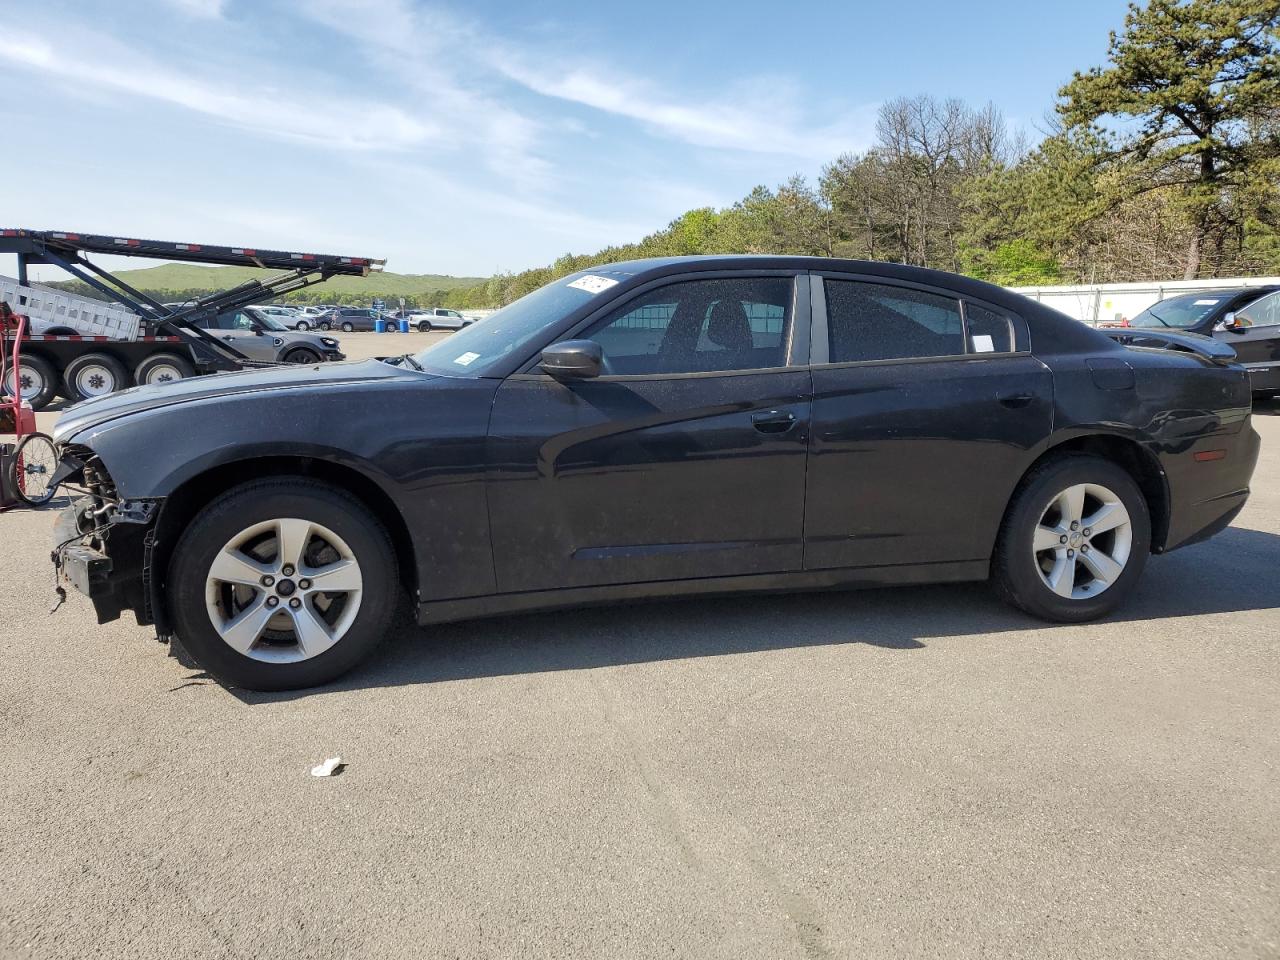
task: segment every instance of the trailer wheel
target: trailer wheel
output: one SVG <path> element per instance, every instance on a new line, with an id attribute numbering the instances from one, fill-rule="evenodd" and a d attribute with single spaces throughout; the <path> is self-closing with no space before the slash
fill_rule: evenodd
<path id="1" fill-rule="evenodd" d="M 77 402 L 109 394 L 129 386 L 128 376 L 123 365 L 112 356 L 102 353 L 89 353 L 74 359 L 66 366 L 64 376 L 69 398 Z"/>
<path id="2" fill-rule="evenodd" d="M 18 395 L 29 403 L 34 410 L 41 410 L 54 399 L 58 384 L 58 378 L 53 365 L 39 355 L 24 353 L 21 357 L 21 364 L 16 377 L 16 386 L 12 361 L 7 363 L 0 379 L 0 393 L 10 396 Z"/>
<path id="3" fill-rule="evenodd" d="M 135 367 L 134 378 L 136 385 L 149 385 L 176 381 L 194 376 L 194 369 L 191 363 L 177 354 L 169 353 L 158 353 L 144 359 Z"/>

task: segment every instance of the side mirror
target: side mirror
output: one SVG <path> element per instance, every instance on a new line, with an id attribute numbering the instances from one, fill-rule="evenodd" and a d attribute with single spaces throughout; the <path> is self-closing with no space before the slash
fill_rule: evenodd
<path id="1" fill-rule="evenodd" d="M 553 344 L 542 350 L 540 367 L 549 375 L 558 379 L 582 379 L 598 377 L 602 373 L 603 363 L 603 351 L 599 344 L 588 340 L 570 340 Z"/>

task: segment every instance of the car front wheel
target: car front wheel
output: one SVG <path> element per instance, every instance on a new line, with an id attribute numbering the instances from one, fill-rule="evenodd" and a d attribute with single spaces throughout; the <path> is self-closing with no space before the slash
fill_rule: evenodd
<path id="1" fill-rule="evenodd" d="M 395 556 L 388 534 L 374 514 L 340 489 L 299 476 L 258 480 L 231 489 L 200 512 L 185 531 L 175 551 L 167 580 L 170 611 L 181 644 L 203 667 L 229 685 L 254 690 L 287 690 L 327 683 L 346 672 L 368 655 L 387 634 L 400 595 Z"/>
<path id="2" fill-rule="evenodd" d="M 1104 616 L 1122 603 L 1138 581 L 1150 549 L 1150 518 L 1145 498 L 1130 474 L 1114 463 L 1092 455 L 1070 454 L 1047 461 L 1028 474 L 1012 499 L 999 535 L 991 575 L 997 591 L 1008 601 L 1035 616 L 1052 621 L 1081 622 Z"/>

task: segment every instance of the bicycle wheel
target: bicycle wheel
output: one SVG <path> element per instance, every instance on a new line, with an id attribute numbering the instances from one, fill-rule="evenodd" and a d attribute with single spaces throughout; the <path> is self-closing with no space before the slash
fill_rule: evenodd
<path id="1" fill-rule="evenodd" d="M 42 506 L 50 501 L 56 493 L 56 484 L 51 482 L 58 465 L 59 458 L 54 441 L 47 435 L 39 433 L 25 435 L 15 449 L 11 465 L 11 486 L 19 499 L 31 506 Z"/>

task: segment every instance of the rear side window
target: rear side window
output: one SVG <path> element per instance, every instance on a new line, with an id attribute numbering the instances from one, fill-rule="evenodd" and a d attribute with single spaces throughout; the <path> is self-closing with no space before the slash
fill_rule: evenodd
<path id="1" fill-rule="evenodd" d="M 1007 317 L 966 300 L 964 304 L 964 309 L 969 345 L 969 353 L 1005 353 L 1013 351 L 1013 339 L 1011 322 Z"/>
<path id="2" fill-rule="evenodd" d="M 966 348 L 959 304 L 957 300 L 917 290 L 864 282 L 827 279 L 825 283 L 830 344 L 829 355 L 832 363 L 858 361 L 941 357 L 966 354 Z"/>

